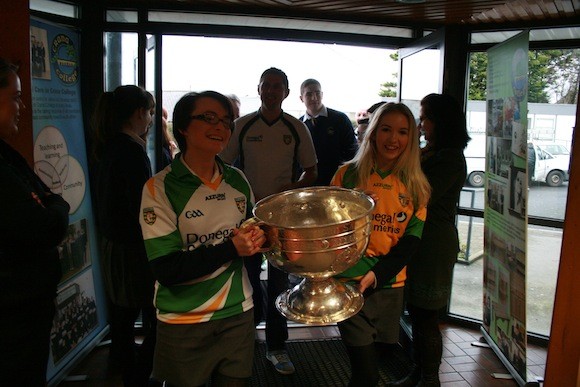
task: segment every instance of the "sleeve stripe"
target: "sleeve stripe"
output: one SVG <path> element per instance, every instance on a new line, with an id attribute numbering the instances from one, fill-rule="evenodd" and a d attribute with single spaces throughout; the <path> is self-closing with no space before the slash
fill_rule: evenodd
<path id="1" fill-rule="evenodd" d="M 155 179 L 153 178 L 149 178 L 145 185 L 149 192 L 152 197 L 155 198 L 155 187 L 154 182 L 155 184 Z"/>

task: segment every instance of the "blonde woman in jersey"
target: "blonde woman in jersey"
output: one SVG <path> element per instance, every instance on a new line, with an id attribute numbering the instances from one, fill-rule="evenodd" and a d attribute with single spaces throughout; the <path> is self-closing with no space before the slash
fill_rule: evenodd
<path id="1" fill-rule="evenodd" d="M 365 304 L 358 314 L 338 324 L 351 364 L 352 375 L 349 386 L 376 386 L 379 380 L 377 360 L 380 353 L 392 351 L 399 341 L 399 320 L 403 305 L 403 292 L 406 275 L 404 267 L 419 244 L 426 215 L 426 208 L 430 193 L 430 187 L 420 165 L 420 154 L 417 129 L 413 115 L 405 104 L 388 103 L 381 106 L 373 115 L 358 152 L 353 160 L 339 168 L 332 181 L 332 185 L 363 190 L 375 198 L 376 204 L 372 219 L 372 229 L 366 253 L 355 266 L 337 276 L 340 280 L 356 282 L 365 297 Z"/>
<path id="2" fill-rule="evenodd" d="M 143 190 L 141 222 L 148 257 L 156 279 L 155 303 L 158 319 L 157 340 L 153 369 L 153 378 L 170 386 L 188 387 L 204 385 L 211 378 L 213 386 L 241 386 L 246 384 L 252 373 L 255 330 L 253 318 L 252 288 L 244 265 L 244 258 L 254 256 L 265 241 L 264 232 L 255 226 L 239 229 L 243 221 L 251 215 L 254 197 L 246 177 L 241 171 L 225 164 L 217 156 L 229 141 L 232 128 L 232 107 L 227 97 L 212 91 L 199 93 L 187 93 L 175 106 L 173 118 L 174 135 L 182 152 L 171 164 L 147 182 Z"/>

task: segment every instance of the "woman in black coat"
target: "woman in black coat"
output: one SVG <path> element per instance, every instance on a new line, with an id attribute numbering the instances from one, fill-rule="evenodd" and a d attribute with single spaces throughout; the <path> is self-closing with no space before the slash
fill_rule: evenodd
<path id="1" fill-rule="evenodd" d="M 94 140 L 93 160 L 95 164 L 94 187 L 97 224 L 101 241 L 101 261 L 104 283 L 110 307 L 111 344 L 110 355 L 111 365 L 122 367 L 124 386 L 140 386 L 147 385 L 152 366 L 155 338 L 156 319 L 153 304 L 154 280 L 146 254 L 139 222 L 142 188 L 152 174 L 150 161 L 146 152 L 145 137 L 151 125 L 155 104 L 152 95 L 140 87 L 126 84 L 104 94 L 100 97 L 93 119 Z M 145 340 L 136 351 L 134 325 L 141 312 Z"/>
<path id="2" fill-rule="evenodd" d="M 57 247 L 64 238 L 68 225 L 69 204 L 60 196 L 52 193 L 33 171 L 23 157 L 5 141 L 17 135 L 20 110 L 25 108 L 21 98 L 21 86 L 16 67 L 0 57 L 0 260 L 0 386 L 45 386 L 49 349 L 50 334 L 55 310 L 56 289 L 61 277 L 61 269 Z"/>
<path id="3" fill-rule="evenodd" d="M 406 283 L 407 309 L 411 318 L 413 334 L 413 358 L 417 366 L 410 375 L 398 385 L 415 385 L 419 382 L 419 386 L 440 386 L 438 372 L 442 354 L 442 339 L 438 324 L 439 311 L 447 305 L 451 290 L 453 269 L 459 250 L 459 241 L 455 221 L 460 193 L 466 178 L 466 164 L 463 152 L 470 138 L 467 132 L 465 116 L 460 106 L 454 98 L 448 95 L 430 94 L 421 100 L 420 128 L 428 144 L 422 149 L 421 166 L 432 188 L 432 193 L 427 212 L 427 216 L 419 249 L 407 266 L 407 279 Z"/>

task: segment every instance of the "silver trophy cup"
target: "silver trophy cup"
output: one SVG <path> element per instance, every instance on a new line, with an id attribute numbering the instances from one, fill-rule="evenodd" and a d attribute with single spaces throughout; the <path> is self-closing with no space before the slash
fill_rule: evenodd
<path id="1" fill-rule="evenodd" d="M 267 244 L 263 250 L 265 256 L 272 265 L 279 269 L 303 278 L 299 284 L 279 295 L 276 301 L 276 307 L 286 318 L 304 324 L 326 325 L 345 320 L 355 314 L 362 308 L 364 301 L 360 292 L 352 285 L 333 279 L 332 276 L 342 272 L 356 264 L 366 249 L 371 231 L 371 220 L 374 202 L 370 197 L 358 191 L 335 187 L 312 187 L 287 191 L 267 197 L 259 201 L 254 208 L 254 222 L 261 225 L 267 236 Z"/>

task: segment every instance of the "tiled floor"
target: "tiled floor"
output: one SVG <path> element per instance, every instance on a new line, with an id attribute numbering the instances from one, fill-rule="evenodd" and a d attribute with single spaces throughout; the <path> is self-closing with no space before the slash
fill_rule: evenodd
<path id="1" fill-rule="evenodd" d="M 480 341 L 481 335 L 478 330 L 461 327 L 448 324 L 443 324 L 442 328 L 444 344 L 444 350 L 442 363 L 440 367 L 440 379 L 442 387 L 514 387 L 518 385 L 514 380 L 508 379 L 494 378 L 493 374 L 509 376 L 509 373 L 491 349 L 472 345 L 472 343 Z M 122 383 L 119 376 L 111 373 L 108 369 L 107 364 L 108 347 L 96 347 L 73 371 L 70 375 L 86 375 L 87 379 L 83 381 L 68 382 L 64 381 L 58 386 L 67 387 L 121 387 Z M 291 324 L 289 331 L 289 340 L 301 340 L 338 337 L 339 333 L 335 326 L 319 327 L 307 327 Z M 527 355 L 528 373 L 539 377 L 544 375 L 547 349 L 533 345 L 528 345 Z M 265 335 L 263 329 L 257 329 L 257 340 L 265 340 Z"/>

